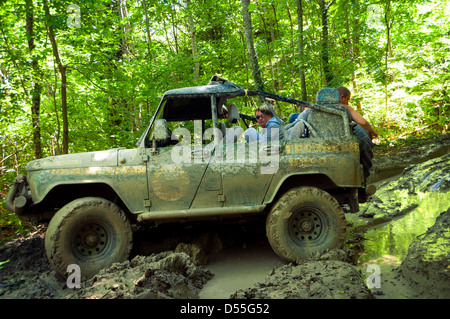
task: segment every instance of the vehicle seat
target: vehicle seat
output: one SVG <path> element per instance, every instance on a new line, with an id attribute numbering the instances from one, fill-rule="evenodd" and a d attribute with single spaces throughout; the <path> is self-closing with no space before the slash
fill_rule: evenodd
<path id="1" fill-rule="evenodd" d="M 306 127 L 305 122 L 301 120 L 300 119 L 297 123 L 288 129 L 287 130 L 287 136 L 288 140 L 297 139 L 301 138 L 304 135 Z"/>
<path id="2" fill-rule="evenodd" d="M 311 137 L 319 137 L 323 138 L 341 136 L 345 136 L 345 122 L 343 116 L 337 114 L 333 114 L 336 110 L 343 111 L 339 114 L 343 114 L 348 117 L 347 125 L 349 125 L 351 121 L 350 114 L 345 106 L 340 103 L 340 96 L 338 91 L 333 88 L 323 88 L 318 91 L 316 99 L 316 103 L 324 110 L 312 109 L 308 117 L 308 123 L 312 126 L 313 130 L 311 130 Z M 327 109 L 331 111 L 327 113 Z"/>

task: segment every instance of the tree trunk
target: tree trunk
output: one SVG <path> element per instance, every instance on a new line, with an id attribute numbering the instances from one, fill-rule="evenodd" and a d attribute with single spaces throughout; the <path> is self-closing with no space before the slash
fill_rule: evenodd
<path id="1" fill-rule="evenodd" d="M 328 86 L 330 85 L 333 79 L 331 68 L 329 62 L 329 50 L 328 27 L 328 11 L 330 4 L 324 0 L 320 0 L 319 2 L 321 10 L 322 30 L 322 50 L 321 55 L 325 80 L 325 85 Z"/>
<path id="2" fill-rule="evenodd" d="M 306 82 L 305 78 L 304 65 L 304 56 L 303 23 L 303 9 L 302 0 L 297 0 L 297 6 L 298 28 L 298 36 L 299 58 L 299 66 L 301 86 L 301 97 L 303 101 L 306 101 L 307 99 Z"/>
<path id="3" fill-rule="evenodd" d="M 276 39 L 280 37 L 277 21 L 276 9 L 274 5 L 272 3 L 272 8 L 274 20 L 269 14 L 268 16 L 270 29 L 272 47 L 276 45 Z M 276 85 L 276 90 L 280 91 L 283 89 L 282 85 L 282 81 L 280 78 L 280 61 L 273 63 L 271 61 L 272 68 L 273 68 L 276 75 L 275 77 L 274 75 L 274 81 Z M 285 61 L 284 54 L 281 54 L 280 58 Z M 276 33 L 275 31 L 276 28 Z"/>
<path id="4" fill-rule="evenodd" d="M 239 37 L 241 41 L 243 49 L 238 51 L 243 54 L 242 55 L 241 57 L 243 66 L 245 67 L 246 80 L 247 84 L 249 82 L 247 56 L 245 48 L 246 46 L 245 36 L 244 36 L 242 31 L 242 27 L 238 22 L 236 19 L 235 15 L 232 13 L 231 17 L 236 26 L 236 30 L 238 30 Z M 228 3 L 230 7 L 230 12 L 235 12 L 233 10 L 232 3 L 228 0 Z"/>
<path id="5" fill-rule="evenodd" d="M 154 57 L 152 49 L 152 42 L 150 32 L 149 20 L 147 7 L 146 2 L 146 0 L 143 0 L 144 13 L 145 17 L 146 25 L 147 41 L 148 49 L 148 55 L 151 56 L 152 61 L 154 61 Z"/>
<path id="6" fill-rule="evenodd" d="M 55 112 L 56 123 L 56 134 L 55 139 L 56 145 L 53 145 L 53 154 L 56 155 L 61 155 L 62 153 L 62 149 L 60 141 L 61 131 L 61 125 L 59 116 L 57 103 L 56 99 L 56 95 L 58 84 L 58 71 L 56 66 L 54 63 L 53 68 L 54 77 L 55 83 L 53 88 L 52 86 L 51 92 L 53 99 L 54 108 Z"/>
<path id="7" fill-rule="evenodd" d="M 66 66 L 63 65 L 60 58 L 55 36 L 53 28 L 51 24 L 49 24 L 51 17 L 48 6 L 47 0 L 43 1 L 47 25 L 48 34 L 52 47 L 52 51 L 59 71 L 61 75 L 61 98 L 63 125 L 63 154 L 68 154 L 68 142 L 69 138 L 68 131 L 68 125 L 67 102 L 67 87 Z"/>
<path id="8" fill-rule="evenodd" d="M 360 50 L 359 46 L 360 40 L 360 26 L 359 21 L 360 11 L 358 10 L 359 6 L 357 6 L 356 1 L 357 0 L 352 0 L 352 7 L 357 11 L 354 11 L 354 17 L 355 17 L 353 29 L 353 39 L 352 46 L 354 58 L 354 62 L 352 77 L 353 83 L 353 87 L 356 94 L 358 91 L 355 70 L 359 65 L 360 61 Z M 363 115 L 361 103 L 359 100 L 357 104 L 357 109 L 360 114 Z"/>
<path id="9" fill-rule="evenodd" d="M 389 110 L 388 106 L 388 89 L 390 75 L 389 77 L 389 60 L 392 56 L 391 42 L 390 35 L 391 31 L 390 16 L 391 5 L 390 0 L 386 0 L 385 12 L 385 16 L 384 14 L 386 29 L 386 38 L 385 61 L 385 104 L 386 110 Z M 390 127 L 390 118 L 389 111 L 388 112 L 387 125 L 389 129 Z"/>
<path id="10" fill-rule="evenodd" d="M 135 50 L 134 43 L 132 37 L 131 25 L 130 25 L 129 21 L 124 21 L 123 23 L 122 34 L 122 47 L 123 52 L 125 52 L 129 55 L 135 55 Z M 128 17 L 128 13 L 126 5 L 126 0 L 119 0 L 119 11 L 120 17 L 123 21 L 124 20 Z"/>
<path id="11" fill-rule="evenodd" d="M 171 7 L 171 16 L 172 28 L 173 36 L 175 44 L 175 50 L 177 55 L 179 52 L 178 39 L 178 35 L 176 25 L 177 24 L 176 19 L 176 12 L 175 8 Z"/>
<path id="12" fill-rule="evenodd" d="M 189 25 L 191 36 L 191 41 L 192 55 L 194 63 L 194 81 L 197 82 L 199 78 L 199 64 L 197 51 L 196 38 L 196 33 L 194 24 L 192 11 L 191 2 L 190 0 L 187 0 L 188 11 L 189 21 Z"/>
<path id="13" fill-rule="evenodd" d="M 350 19 L 348 10 L 345 14 L 346 16 L 346 21 L 347 41 L 350 54 L 350 58 L 351 62 L 350 65 L 352 80 L 352 95 L 358 93 L 358 88 L 355 69 L 357 69 L 358 65 L 359 57 L 359 50 L 358 46 L 359 42 L 359 11 L 357 5 L 355 4 L 355 0 L 352 0 L 352 4 L 354 20 L 353 28 L 351 28 L 350 23 Z M 363 115 L 362 109 L 360 100 L 357 103 L 357 110 L 359 114 Z"/>
<path id="14" fill-rule="evenodd" d="M 28 44 L 29 51 L 31 56 L 32 76 L 33 87 L 31 93 L 32 106 L 31 107 L 32 122 L 33 136 L 33 141 L 35 158 L 42 158 L 42 153 L 40 129 L 40 114 L 41 92 L 42 88 L 40 82 L 42 77 L 41 73 L 39 69 L 38 61 L 37 57 L 33 53 L 35 48 L 34 39 L 34 32 L 33 28 L 34 24 L 34 8 L 32 0 L 26 0 L 26 32 Z"/>
<path id="15" fill-rule="evenodd" d="M 244 28 L 244 32 L 247 48 L 249 61 L 256 87 L 259 90 L 264 90 L 264 85 L 262 79 L 257 57 L 256 52 L 254 47 L 254 43 L 252 31 L 251 17 L 249 12 L 248 7 L 250 0 L 242 0 L 243 11 L 242 9 Z"/>
<path id="16" fill-rule="evenodd" d="M 289 7 L 289 3 L 287 2 L 285 6 L 286 7 L 289 20 L 290 29 L 291 33 L 290 39 L 292 52 L 292 59 L 290 63 L 292 69 L 290 78 L 289 83 L 290 81 L 290 86 L 293 90 L 294 88 L 294 79 L 296 71 L 296 51 L 294 29 L 292 18 Z M 294 91 L 293 94 L 293 98 L 296 98 L 296 95 Z M 286 68 L 289 65 L 286 60 Z"/>
<path id="17" fill-rule="evenodd" d="M 274 64 L 272 60 L 272 53 L 271 44 L 270 42 L 274 43 L 273 27 L 271 24 L 270 29 L 270 35 L 271 41 L 268 40 L 269 37 L 269 33 L 267 29 L 265 20 L 263 14 L 259 13 L 260 18 L 263 26 L 265 37 L 265 41 L 267 49 L 267 59 L 268 57 L 271 73 L 272 81 L 272 89 L 273 93 L 276 93 L 277 89 L 276 79 L 274 67 Z M 265 8 L 261 7 L 259 11 L 262 12 L 266 12 Z M 270 16 L 269 19 L 270 21 Z"/>

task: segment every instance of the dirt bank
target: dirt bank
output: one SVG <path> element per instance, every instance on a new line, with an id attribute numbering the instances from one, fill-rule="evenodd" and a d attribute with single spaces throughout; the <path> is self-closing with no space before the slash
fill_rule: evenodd
<path id="1" fill-rule="evenodd" d="M 372 172 L 368 180 L 369 183 L 374 183 L 391 177 L 400 174 L 409 166 L 422 163 L 434 158 L 437 158 L 450 153 L 450 134 L 445 134 L 430 139 L 422 140 L 416 140 L 404 143 L 397 146 L 384 146 L 374 147 L 374 156 Z"/>
<path id="2" fill-rule="evenodd" d="M 101 271 L 86 282 L 82 282 L 80 288 L 69 288 L 65 279 L 61 278 L 52 270 L 45 254 L 44 241 L 45 229 L 43 228 L 28 237 L 12 241 L 0 248 L 0 261 L 6 261 L 0 270 L 0 298 L 18 298 L 25 299 L 48 298 L 85 299 L 118 299 L 145 298 L 168 299 L 172 298 L 195 299 L 202 287 L 213 275 L 202 266 L 207 262 L 207 254 L 213 251 L 208 245 L 221 246 L 214 233 L 206 233 L 199 235 L 190 243 L 180 243 L 179 236 L 163 237 L 150 243 L 138 240 L 141 233 L 148 233 L 148 230 L 137 230 L 136 246 L 134 256 L 129 260 L 122 263 L 117 263 L 108 268 Z M 190 229 L 179 235 L 190 239 Z"/>
<path id="3" fill-rule="evenodd" d="M 381 288 L 368 287 L 368 274 L 358 262 L 365 253 L 366 232 L 407 216 L 424 205 L 420 200 L 425 194 L 448 194 L 450 187 L 450 155 L 446 155 L 450 144 L 450 137 L 446 135 L 435 140 L 400 149 L 378 151 L 378 157 L 375 163 L 375 171 L 384 173 L 397 169 L 401 163 L 404 174 L 392 180 L 379 183 L 379 190 L 367 204 L 361 205 L 361 212 L 351 220 L 346 248 L 332 251 L 297 265 L 292 264 L 275 267 L 257 283 L 245 289 L 237 289 L 224 298 L 343 298 L 396 298 L 400 296 L 407 298 L 449 298 L 450 264 L 449 248 L 450 234 L 450 204 L 442 210 L 434 226 L 425 231 L 410 244 L 406 258 L 386 270 L 382 269 Z M 239 224 L 226 224 L 210 222 L 178 225 L 164 225 L 156 229 L 140 228 L 136 230 L 134 251 L 129 261 L 111 266 L 84 283 L 77 289 L 68 288 L 65 281 L 55 275 L 45 256 L 44 239 L 45 228 L 41 227 L 27 237 L 14 240 L 0 247 L 0 299 L 17 298 L 30 299 L 59 298 L 82 299 L 98 298 L 111 299 L 158 298 L 164 299 L 179 298 L 196 299 L 214 275 L 208 268 L 210 257 L 221 253 L 232 247 L 250 247 L 250 243 L 265 241 L 263 220 L 258 220 L 253 223 Z M 399 201 L 397 193 L 415 199 L 411 201 Z M 383 197 L 390 194 L 396 194 L 394 197 Z"/>
<path id="4" fill-rule="evenodd" d="M 450 209 L 438 215 L 435 223 L 421 238 L 410 245 L 407 257 L 396 271 L 397 277 L 402 277 L 410 284 L 413 298 L 450 298 Z"/>
<path id="5" fill-rule="evenodd" d="M 273 270 L 264 281 L 255 285 L 254 287 L 238 291 L 231 296 L 231 298 L 240 299 L 338 299 L 365 299 L 374 298 L 370 290 L 369 290 L 361 273 L 351 262 L 350 252 L 343 250 L 333 250 L 317 258 L 313 258 L 298 265 L 291 264 L 275 268 Z"/>

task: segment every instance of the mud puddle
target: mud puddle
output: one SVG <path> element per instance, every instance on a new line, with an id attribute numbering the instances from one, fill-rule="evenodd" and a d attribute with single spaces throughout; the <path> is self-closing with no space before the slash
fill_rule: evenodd
<path id="1" fill-rule="evenodd" d="M 273 268 L 284 265 L 284 263 L 273 251 L 267 241 L 258 241 L 227 249 L 219 253 L 210 256 L 210 260 L 206 268 L 215 276 L 207 282 L 200 293 L 198 298 L 205 299 L 228 299 L 236 290 L 249 288 L 258 282 L 263 281 L 265 277 L 269 275 Z"/>
<path id="2" fill-rule="evenodd" d="M 364 248 L 364 254 L 360 257 L 360 262 L 365 263 L 372 261 L 378 261 L 389 264 L 398 263 L 404 260 L 408 252 L 409 245 L 430 228 L 434 224 L 437 217 L 450 206 L 450 195 L 447 193 L 423 193 L 418 195 L 402 198 L 399 196 L 394 197 L 396 202 L 403 202 L 404 207 L 412 206 L 413 207 L 418 206 L 404 216 L 400 216 L 382 224 L 370 227 L 364 234 L 365 239 Z M 399 194 L 389 196 L 392 197 Z"/>
<path id="3" fill-rule="evenodd" d="M 403 204 L 407 207 L 410 205 L 418 206 L 410 211 L 407 215 L 394 218 L 392 221 L 370 227 L 364 233 L 364 242 L 363 246 L 364 252 L 360 257 L 357 264 L 358 269 L 360 269 L 367 282 L 370 278 L 377 270 L 381 274 L 379 286 L 373 285 L 372 292 L 380 299 L 403 299 L 414 298 L 416 291 L 408 286 L 398 274 L 397 270 L 405 260 L 407 258 L 409 249 L 412 243 L 418 240 L 425 234 L 428 229 L 434 225 L 438 216 L 450 206 L 450 198 L 449 194 L 441 193 L 431 193 L 427 194 L 420 194 L 409 199 L 405 199 Z M 378 268 L 374 268 L 376 264 Z"/>

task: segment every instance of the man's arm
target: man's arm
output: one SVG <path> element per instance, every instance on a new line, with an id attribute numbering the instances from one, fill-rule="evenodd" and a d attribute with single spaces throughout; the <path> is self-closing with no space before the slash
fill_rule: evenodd
<path id="1" fill-rule="evenodd" d="M 345 105 L 349 111 L 352 120 L 359 124 L 362 128 L 369 132 L 369 135 L 371 139 L 378 136 L 377 132 L 372 128 L 369 122 L 351 107 L 349 105 Z"/>

